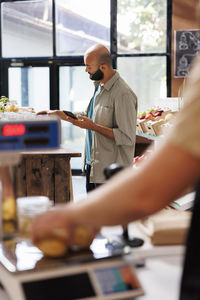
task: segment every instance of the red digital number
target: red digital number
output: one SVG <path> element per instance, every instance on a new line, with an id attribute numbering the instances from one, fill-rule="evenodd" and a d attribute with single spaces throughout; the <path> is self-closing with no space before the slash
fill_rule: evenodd
<path id="1" fill-rule="evenodd" d="M 6 124 L 8 125 L 4 125 L 2 129 L 2 134 L 5 136 L 19 136 L 24 135 L 26 128 L 24 124 Z"/>

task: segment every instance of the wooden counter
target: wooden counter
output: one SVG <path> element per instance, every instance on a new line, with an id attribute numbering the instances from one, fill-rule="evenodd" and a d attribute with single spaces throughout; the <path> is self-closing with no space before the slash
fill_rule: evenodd
<path id="1" fill-rule="evenodd" d="M 148 134 L 140 133 L 141 132 L 136 132 L 136 141 L 135 152 L 135 156 L 139 156 L 143 154 L 148 147 L 156 140 L 159 138 L 155 136 L 155 137 Z"/>
<path id="2" fill-rule="evenodd" d="M 61 149 L 40 151 L 24 152 L 22 154 L 22 159 L 20 164 L 15 167 L 15 181 L 16 197 L 33 196 L 42 195 L 47 196 L 56 203 L 61 203 L 69 201 L 73 199 L 73 194 L 71 172 L 70 161 L 71 157 L 81 157 L 81 153 L 74 151 L 70 149 L 60 148 Z"/>

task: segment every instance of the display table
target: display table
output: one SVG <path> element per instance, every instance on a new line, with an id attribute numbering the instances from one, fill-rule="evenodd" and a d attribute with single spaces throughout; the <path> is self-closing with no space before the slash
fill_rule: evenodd
<path id="1" fill-rule="evenodd" d="M 37 151 L 29 152 L 22 152 L 22 159 L 19 165 L 15 167 L 15 179 L 16 197 L 33 196 L 42 195 L 47 196 L 56 203 L 61 203 L 66 202 L 73 199 L 73 194 L 71 173 L 70 162 L 71 157 L 81 157 L 81 153 L 72 150 L 70 149 L 61 148 L 54 150 Z"/>
<path id="2" fill-rule="evenodd" d="M 137 139 L 142 141 L 143 139 L 143 142 L 146 141 L 146 143 L 150 143 L 152 141 L 156 141 L 160 140 L 161 137 L 159 136 L 151 135 L 147 133 L 143 133 L 138 131 L 136 133 Z"/>
<path id="3" fill-rule="evenodd" d="M 143 133 L 138 131 L 136 131 L 136 141 L 135 152 L 135 156 L 139 156 L 142 155 L 149 146 L 154 144 L 160 141 L 162 137 L 161 136 L 157 136 L 151 135 L 147 133 Z"/>

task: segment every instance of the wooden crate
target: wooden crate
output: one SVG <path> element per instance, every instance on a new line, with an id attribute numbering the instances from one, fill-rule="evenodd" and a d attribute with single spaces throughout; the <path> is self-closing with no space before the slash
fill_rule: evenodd
<path id="1" fill-rule="evenodd" d="M 69 201 L 73 199 L 72 178 L 71 179 L 70 157 L 80 157 L 81 153 L 66 151 L 60 151 L 64 149 L 57 149 L 59 150 L 51 151 L 39 152 L 23 153 L 21 163 L 16 167 L 15 176 L 15 183 L 16 197 L 32 196 L 43 195 L 48 197 L 56 203 L 61 203 Z"/>

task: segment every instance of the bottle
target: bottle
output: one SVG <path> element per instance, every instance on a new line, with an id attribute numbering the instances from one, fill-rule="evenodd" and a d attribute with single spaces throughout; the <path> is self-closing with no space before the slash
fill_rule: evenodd
<path id="1" fill-rule="evenodd" d="M 12 181 L 11 170 L 8 166 L 1 166 L 0 169 L 1 190 L 1 208 L 2 228 L 2 239 L 6 238 L 11 237 L 16 234 L 17 230 L 17 215 L 16 202 L 14 190 Z"/>

